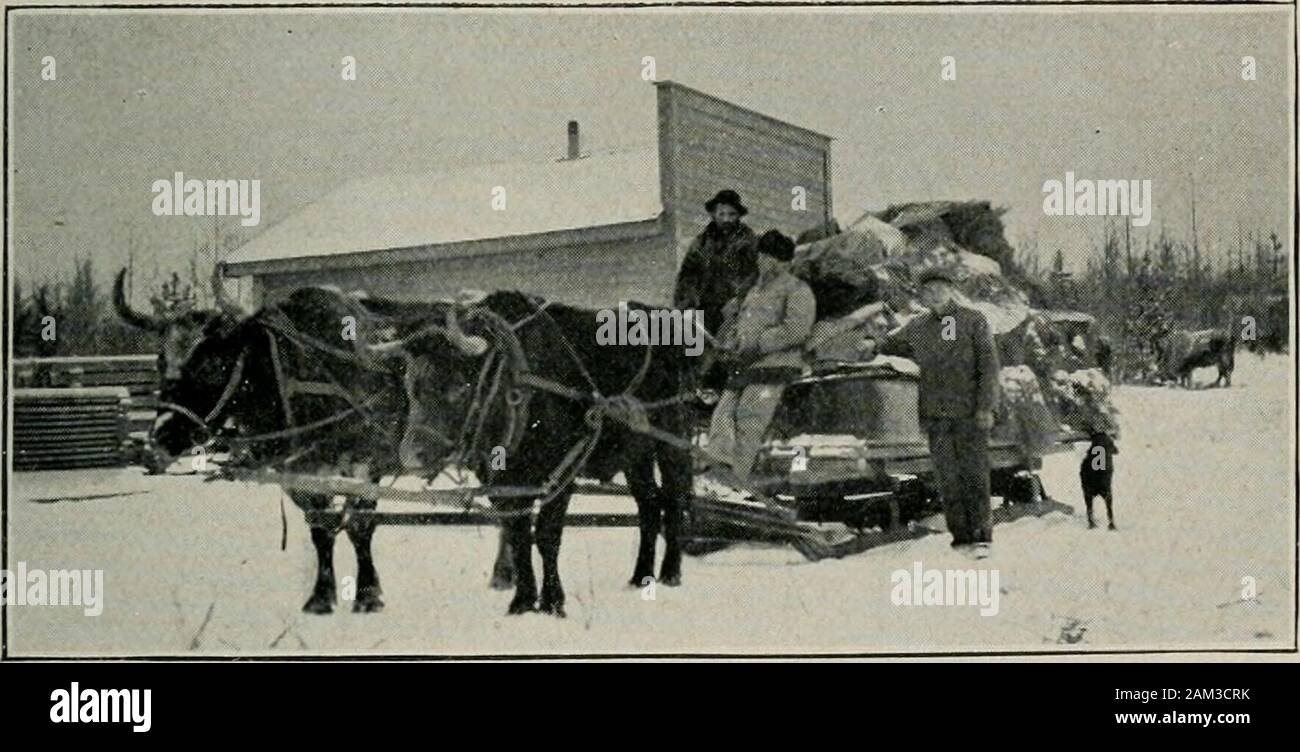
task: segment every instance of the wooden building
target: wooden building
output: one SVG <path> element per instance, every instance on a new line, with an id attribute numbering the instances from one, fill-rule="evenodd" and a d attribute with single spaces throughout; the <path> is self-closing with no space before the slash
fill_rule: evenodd
<path id="1" fill-rule="evenodd" d="M 775 227 L 793 236 L 832 217 L 829 137 L 672 82 L 658 82 L 655 146 L 583 155 L 577 123 L 569 122 L 567 158 L 545 162 L 485 165 L 427 175 L 374 177 L 351 181 L 268 229 L 236 251 L 225 265 L 226 276 L 251 278 L 251 302 L 258 305 L 303 285 L 322 284 L 398 299 L 431 299 L 450 295 L 461 289 L 517 289 L 573 304 L 606 308 L 626 299 L 665 305 L 686 246 L 708 221 L 702 205 L 720 188 L 738 189 L 751 212 L 746 221 L 759 232 Z"/>

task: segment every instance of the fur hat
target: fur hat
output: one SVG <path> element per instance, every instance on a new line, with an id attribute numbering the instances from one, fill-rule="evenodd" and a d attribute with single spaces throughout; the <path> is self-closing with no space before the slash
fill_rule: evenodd
<path id="1" fill-rule="evenodd" d="M 794 242 L 778 230 L 772 229 L 761 236 L 757 244 L 758 253 L 765 254 L 784 262 L 788 262 L 793 259 L 795 248 Z"/>
<path id="2" fill-rule="evenodd" d="M 718 204 L 726 204 L 735 208 L 741 217 L 748 213 L 748 209 L 742 203 L 740 195 L 736 191 L 729 189 L 725 189 L 719 191 L 714 197 L 705 203 L 705 210 L 712 213 Z"/>

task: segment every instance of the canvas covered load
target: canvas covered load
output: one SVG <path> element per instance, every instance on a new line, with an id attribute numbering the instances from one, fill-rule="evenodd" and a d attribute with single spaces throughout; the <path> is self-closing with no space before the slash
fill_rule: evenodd
<path id="1" fill-rule="evenodd" d="M 957 273 L 959 302 L 983 313 L 994 331 L 1002 364 L 1002 405 L 995 434 L 1014 439 L 1030 456 L 1038 456 L 1064 431 L 1118 433 L 1117 414 L 1109 398 L 1109 388 L 1097 350 L 1097 338 L 1086 314 L 1033 310 L 1026 293 L 1008 279 L 999 260 L 1010 261 L 1014 252 L 1005 238 L 1000 210 L 985 202 L 916 202 L 892 206 L 880 213 L 866 216 L 842 232 L 836 228 L 802 237 L 793 264 L 793 272 L 811 285 L 819 312 L 807 348 L 812 359 L 821 362 L 860 362 L 864 339 L 876 339 L 924 311 L 918 300 L 917 280 L 927 268 L 944 267 Z"/>

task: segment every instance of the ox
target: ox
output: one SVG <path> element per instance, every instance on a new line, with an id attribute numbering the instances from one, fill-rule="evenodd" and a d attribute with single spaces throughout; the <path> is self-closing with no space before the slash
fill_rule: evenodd
<path id="1" fill-rule="evenodd" d="M 681 528 L 693 481 L 689 442 L 692 417 L 681 399 L 688 369 L 682 346 L 598 346 L 596 312 L 557 304 L 550 305 L 513 291 L 488 295 L 476 308 L 490 316 L 467 316 L 461 337 L 492 337 L 487 321 L 509 322 L 514 344 L 526 365 L 528 376 L 548 382 L 560 390 L 531 389 L 526 418 L 503 468 L 494 468 L 487 453 L 463 459 L 478 476 L 505 486 L 537 487 L 553 479 L 556 470 L 571 462 L 574 450 L 590 440 L 574 470 L 584 477 L 606 480 L 621 470 L 638 507 L 640 542 L 630 586 L 643 586 L 653 579 L 657 538 L 662 531 L 666 545 L 658 582 L 672 587 L 681 584 Z M 535 531 L 528 515 L 533 499 L 493 498 L 494 505 L 508 515 L 503 522 L 504 542 L 496 572 L 512 571 L 516 591 L 508 612 L 514 614 L 536 609 L 563 617 L 565 596 L 557 566 L 564 520 L 572 488 L 568 478 L 539 508 Z M 485 359 L 500 355 L 501 346 L 480 354 L 434 342 L 415 349 L 424 355 L 418 390 L 427 414 L 444 416 L 440 423 L 462 425 L 477 406 L 464 395 L 485 367 Z M 487 436 L 509 436 L 513 417 L 501 398 L 481 411 L 480 420 Z M 601 416 L 610 397 L 620 397 L 622 405 L 661 403 L 625 421 Z M 530 551 L 535 541 L 544 567 L 539 601 Z M 441 457 L 424 456 L 425 465 L 439 466 L 449 455 L 445 444 Z"/>
<path id="2" fill-rule="evenodd" d="M 1179 329 L 1170 333 L 1159 342 L 1157 349 L 1162 370 L 1167 378 L 1174 379 L 1185 388 L 1192 387 L 1192 373 L 1196 368 L 1216 366 L 1219 372 L 1213 386 L 1231 387 L 1231 378 L 1235 363 L 1235 352 L 1237 341 L 1235 330 L 1213 329 L 1194 331 Z"/>
<path id="3" fill-rule="evenodd" d="M 579 395 L 614 394 L 637 382 L 635 398 L 649 401 L 678 396 L 684 356 L 681 348 L 595 347 L 595 313 L 541 302 L 517 293 L 494 293 L 471 311 L 462 330 L 455 306 L 355 300 L 329 290 L 306 287 L 242 320 L 211 319 L 180 368 L 180 377 L 164 394 L 150 442 L 166 457 L 179 456 L 228 423 L 247 463 L 325 474 L 340 472 L 372 481 L 416 469 L 426 471 L 454 458 L 494 485 L 541 488 L 570 457 L 570 448 L 594 437 L 574 471 L 605 479 L 622 469 L 639 507 L 641 541 L 632 581 L 641 585 L 653 572 L 656 538 L 662 529 L 667 545 L 659 582 L 673 586 L 681 581 L 681 551 L 677 538 L 691 485 L 691 463 L 687 449 L 658 442 L 609 419 L 600 429 L 589 404 L 541 391 L 529 395 L 526 425 L 511 427 L 518 414 L 518 388 L 491 392 L 501 399 L 477 400 L 487 360 L 501 354 L 487 342 L 486 316 L 519 327 L 515 350 L 525 359 L 530 373 L 577 390 Z M 565 477 L 538 512 L 534 538 L 530 497 L 491 498 L 501 514 L 515 588 L 508 614 L 539 610 L 563 617 L 565 600 L 557 566 L 560 540 L 573 477 Z M 375 501 L 348 497 L 342 510 L 332 509 L 327 495 L 292 492 L 291 497 L 304 510 L 317 553 L 317 580 L 304 611 L 328 614 L 337 598 L 332 557 L 335 535 L 345 528 L 357 552 L 359 586 L 353 611 L 377 611 L 384 605 L 370 549 Z M 504 470 L 489 465 L 497 447 L 484 444 L 468 455 L 458 440 L 471 422 L 487 437 L 515 435 Z M 654 427 L 686 440 L 690 421 L 685 407 L 670 399 L 672 404 L 649 415 Z M 530 558 L 535 539 L 544 567 L 540 601 Z M 350 316 L 357 322 L 355 339 L 339 339 L 340 323 Z M 656 464 L 664 481 L 662 489 L 655 481 Z"/>
<path id="4" fill-rule="evenodd" d="M 239 447 L 238 462 L 256 467 L 275 464 L 286 470 L 326 475 L 343 474 L 372 481 L 401 468 L 397 460 L 406 408 L 401 372 L 373 359 L 359 343 L 340 336 L 346 316 L 357 322 L 358 339 L 388 322 L 378 321 L 356 301 L 329 290 L 310 288 L 297 291 L 286 300 L 243 319 L 212 318 L 202 328 L 198 341 L 178 367 L 178 378 L 165 386 L 150 437 L 151 448 L 167 462 L 203 443 L 228 426 L 234 430 L 231 443 Z M 373 612 L 383 609 L 379 579 L 370 551 L 374 519 L 356 510 L 374 510 L 376 501 L 347 497 L 342 510 L 332 509 L 330 495 L 293 491 L 289 497 L 303 510 L 317 555 L 317 580 L 303 610 L 310 613 L 330 613 L 337 598 L 333 561 L 334 538 L 344 527 L 356 551 L 358 568 L 355 612 Z M 275 437 L 241 444 L 240 437 Z M 312 431 L 301 429 L 331 420 Z"/>
<path id="5" fill-rule="evenodd" d="M 160 395 L 169 393 L 181 376 L 181 365 L 197 343 L 208 325 L 216 322 L 218 326 L 230 326 L 242 313 L 226 303 L 222 297 L 218 296 L 218 308 L 201 310 L 187 309 L 164 315 L 146 313 L 133 309 L 126 298 L 124 285 L 127 269 L 122 269 L 116 277 L 113 288 L 113 305 L 119 317 L 127 324 L 155 334 L 158 338 L 157 366 Z M 152 454 L 147 460 L 147 468 L 150 473 L 160 473 L 165 469 L 164 458 Z"/>

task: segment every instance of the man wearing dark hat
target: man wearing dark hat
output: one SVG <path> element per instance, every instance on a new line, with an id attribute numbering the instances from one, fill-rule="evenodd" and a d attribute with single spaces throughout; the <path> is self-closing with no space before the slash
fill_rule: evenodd
<path id="1" fill-rule="evenodd" d="M 802 346 L 810 334 L 816 314 L 814 295 L 808 285 L 790 272 L 790 262 L 794 254 L 794 241 L 773 229 L 757 242 L 757 279 L 740 304 L 732 333 L 722 346 L 734 352 L 737 361 L 725 390 L 714 411 L 709 434 L 709 452 L 722 459 L 730 459 L 733 472 L 742 479 L 748 476 L 769 424 L 780 402 L 785 384 L 801 375 L 803 370 Z"/>
<path id="2" fill-rule="evenodd" d="M 684 258 L 676 280 L 673 303 L 676 309 L 699 309 L 703 311 L 705 328 L 712 334 L 717 334 L 723 321 L 723 310 L 730 300 L 742 297 L 753 283 L 758 273 L 756 264 L 755 233 L 740 219 L 749 212 L 736 191 L 725 188 L 704 204 L 712 219 L 691 244 Z"/>
<path id="3" fill-rule="evenodd" d="M 919 278 L 921 303 L 929 310 L 888 335 L 879 345 L 879 352 L 913 358 L 920 368 L 919 413 L 921 427 L 927 433 L 937 488 L 942 500 L 953 547 L 972 553 L 977 558 L 987 557 L 992 539 L 988 442 L 998 395 L 999 363 L 991 326 L 980 312 L 958 304 L 955 296 L 957 279 L 951 270 L 939 267 L 924 271 Z"/>

